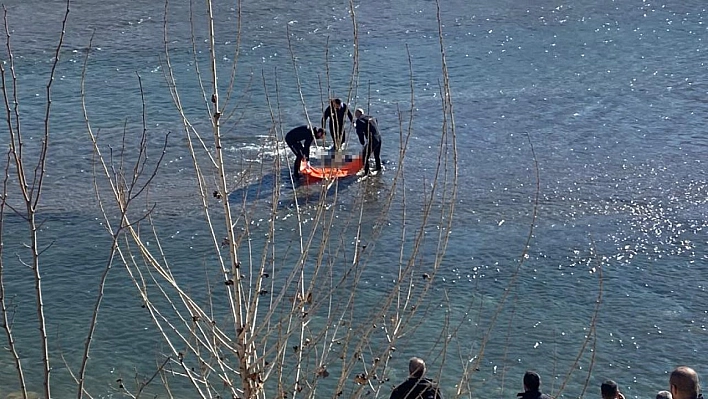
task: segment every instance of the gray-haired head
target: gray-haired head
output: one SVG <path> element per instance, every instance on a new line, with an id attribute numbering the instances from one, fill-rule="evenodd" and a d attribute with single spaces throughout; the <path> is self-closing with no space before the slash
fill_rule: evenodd
<path id="1" fill-rule="evenodd" d="M 660 391 L 659 391 L 656 396 L 656 399 L 672 399 L 672 395 L 671 392 L 664 390 Z"/>
<path id="2" fill-rule="evenodd" d="M 355 117 L 358 118 L 364 115 L 364 110 L 361 108 L 356 108 L 355 113 Z"/>

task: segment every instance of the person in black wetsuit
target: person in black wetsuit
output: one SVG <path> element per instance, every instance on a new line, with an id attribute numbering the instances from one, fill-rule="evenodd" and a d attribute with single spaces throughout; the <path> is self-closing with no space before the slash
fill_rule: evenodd
<path id="1" fill-rule="evenodd" d="M 344 129 L 344 118 L 346 114 L 351 123 L 353 120 L 353 116 L 346 103 L 343 103 L 339 98 L 331 99 L 329 105 L 324 111 L 322 119 L 322 127 L 324 127 L 329 118 L 329 129 L 333 142 L 333 150 L 339 150 L 346 141 L 346 133 Z"/>
<path id="2" fill-rule="evenodd" d="M 436 382 L 424 377 L 426 370 L 425 362 L 420 358 L 414 357 L 409 360 L 409 376 L 407 380 L 394 388 L 389 399 L 443 399 L 442 393 Z"/>
<path id="3" fill-rule="evenodd" d="M 295 155 L 296 157 L 293 172 L 293 176 L 297 178 L 299 175 L 300 165 L 303 160 L 307 161 L 309 158 L 309 150 L 312 143 L 315 139 L 321 139 L 324 135 L 324 129 L 320 128 L 316 128 L 306 125 L 302 125 L 291 130 L 285 135 L 285 140 L 288 146 Z"/>
<path id="4" fill-rule="evenodd" d="M 524 374 L 523 381 L 524 392 L 518 393 L 517 396 L 520 399 L 552 399 L 549 395 L 542 393 L 540 389 L 541 382 L 539 374 L 533 371 L 528 371 Z"/>
<path id="5" fill-rule="evenodd" d="M 357 175 L 361 176 L 369 174 L 369 159 L 372 154 L 374 155 L 375 163 L 376 165 L 374 171 L 379 172 L 382 168 L 380 156 L 381 150 L 381 137 L 379 133 L 376 120 L 372 117 L 364 114 L 363 109 L 357 108 L 355 112 L 356 119 L 355 126 L 360 143 L 364 146 L 362 151 L 363 167 L 362 171 L 358 172 Z"/>

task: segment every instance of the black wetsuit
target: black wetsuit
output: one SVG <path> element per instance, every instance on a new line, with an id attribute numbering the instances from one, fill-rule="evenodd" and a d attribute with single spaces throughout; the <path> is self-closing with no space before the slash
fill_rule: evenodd
<path id="1" fill-rule="evenodd" d="M 328 118 L 329 120 L 329 129 L 334 145 L 334 149 L 339 149 L 346 141 L 346 133 L 344 129 L 344 117 L 347 116 L 350 121 L 353 121 L 353 116 L 346 103 L 342 102 L 341 107 L 337 110 L 333 103 L 325 109 L 322 119 L 322 125 L 323 129 Z"/>
<path id="2" fill-rule="evenodd" d="M 303 160 L 307 160 L 309 157 L 309 150 L 311 145 L 315 138 L 314 131 L 310 126 L 304 125 L 291 130 L 285 135 L 285 140 L 288 146 L 296 156 L 293 173 L 295 176 L 299 176 L 300 165 Z"/>
<path id="3" fill-rule="evenodd" d="M 369 169 L 369 158 L 373 152 L 376 165 L 375 170 L 381 170 L 381 161 L 380 157 L 381 149 L 381 137 L 378 130 L 377 121 L 372 117 L 367 115 L 363 115 L 356 120 L 356 130 L 360 143 L 364 146 L 362 154 L 363 164 L 365 173 L 368 173 Z"/>
<path id="4" fill-rule="evenodd" d="M 424 378 L 409 377 L 406 381 L 394 388 L 390 396 L 390 399 L 442 399 L 443 396 L 437 384 L 432 380 Z"/>

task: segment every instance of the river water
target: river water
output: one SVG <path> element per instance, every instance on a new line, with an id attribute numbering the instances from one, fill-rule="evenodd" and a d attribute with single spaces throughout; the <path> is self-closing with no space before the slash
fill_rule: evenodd
<path id="1" fill-rule="evenodd" d="M 478 360 L 483 338 L 490 337 L 472 382 L 475 396 L 514 397 L 526 368 L 540 371 L 546 392 L 571 397 L 598 395 L 601 381 L 615 378 L 627 397 L 646 398 L 667 387 L 668 371 L 680 364 L 692 365 L 705 377 L 700 358 L 707 352 L 708 295 L 706 291 L 708 187 L 706 156 L 708 17 L 704 1 L 481 1 L 440 0 L 440 12 L 455 115 L 459 181 L 449 245 L 429 295 L 439 309 L 399 342 L 381 397 L 388 397 L 390 383 L 405 379 L 408 357 L 423 355 L 448 396 L 453 398 L 463 369 Z M 167 15 L 169 57 L 187 117 L 209 137 L 209 120 L 196 72 L 209 76 L 203 4 L 193 4 L 196 42 L 192 42 L 189 1 L 160 2 L 84 0 L 71 5 L 64 43 L 52 88 L 51 144 L 41 210 L 45 296 L 55 398 L 77 395 L 67 369 L 76 370 L 110 244 L 94 194 L 93 152 L 82 113 L 80 84 L 85 57 L 91 46 L 85 86 L 88 115 L 105 148 L 119 146 L 125 130 L 129 149 L 138 145 L 144 94 L 150 159 L 156 159 L 169 131 L 164 161 L 151 193 L 164 244 L 177 277 L 202 281 L 209 235 L 201 218 L 187 141 L 165 79 L 166 59 L 162 28 Z M 243 2 L 240 47 L 230 108 L 236 110 L 222 123 L 232 202 L 244 201 L 257 214 L 270 208 L 269 193 L 259 195 L 257 180 L 240 180 L 241 171 L 267 165 L 279 155 L 272 138 L 308 119 L 318 123 L 324 100 L 330 93 L 371 111 L 382 129 L 385 172 L 377 179 L 341 182 L 340 217 L 349 219 L 359 198 L 367 197 L 364 233 L 375 238 L 359 291 L 359 303 L 374 307 L 397 275 L 402 225 L 420 226 L 421 211 L 434 174 L 442 122 L 440 91 L 442 79 L 436 3 L 428 0 L 363 1 L 354 3 L 359 43 L 357 85 L 350 91 L 354 58 L 353 23 L 347 2 L 273 0 L 268 2 Z M 166 351 L 123 267 L 109 274 L 91 358 L 87 386 L 94 397 L 117 397 L 116 380 L 150 373 Z M 65 7 L 61 1 L 12 0 L 6 1 L 28 158 L 36 154 L 43 127 L 46 87 Z M 11 214 L 6 220 L 3 258 L 15 330 L 32 391 L 41 391 L 41 364 L 38 351 L 31 276 L 24 266 L 26 231 L 21 219 Z M 237 41 L 236 3 L 215 5 L 219 82 L 225 99 Z M 438 232 L 433 221 L 418 261 L 421 274 L 431 270 Z M 2 356 L 0 395 L 19 389 L 8 353 Z M 284 180 L 278 216 L 293 223 L 292 191 Z M 378 236 L 371 230 L 386 195 L 396 194 Z M 399 158 L 401 123 L 405 133 L 412 108 L 413 120 L 404 163 Z M 355 245 L 352 236 L 341 238 L 342 255 L 349 263 Z M 393 177 L 402 169 L 406 188 L 393 187 Z M 288 175 L 284 169 L 266 173 L 266 180 Z M 278 105 L 274 124 L 267 102 Z M 449 332 L 446 356 L 440 338 Z M 533 222 L 528 254 L 523 250 Z M 324 387 L 317 396 L 335 396 Z M 579 357 L 586 336 L 593 338 Z"/>

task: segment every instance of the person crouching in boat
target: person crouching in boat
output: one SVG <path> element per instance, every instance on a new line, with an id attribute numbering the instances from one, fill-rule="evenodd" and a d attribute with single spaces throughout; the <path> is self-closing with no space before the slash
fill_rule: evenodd
<path id="1" fill-rule="evenodd" d="M 303 160 L 307 161 L 309 159 L 310 147 L 315 139 L 321 139 L 324 135 L 325 131 L 321 128 L 317 128 L 307 125 L 302 125 L 291 130 L 285 135 L 285 140 L 288 146 L 295 155 L 296 157 L 293 172 L 293 177 L 298 178 L 300 177 L 300 165 Z"/>

